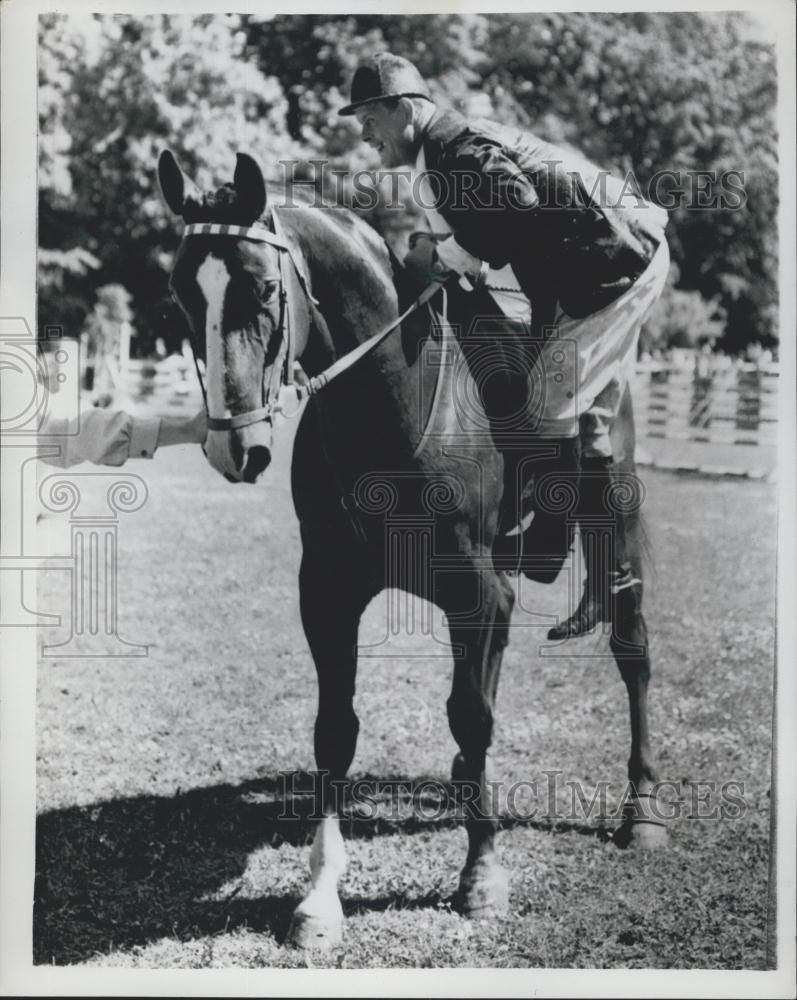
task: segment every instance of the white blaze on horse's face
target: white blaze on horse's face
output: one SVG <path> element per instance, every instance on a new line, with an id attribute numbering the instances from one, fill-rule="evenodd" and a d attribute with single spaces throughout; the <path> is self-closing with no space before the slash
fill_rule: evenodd
<path id="1" fill-rule="evenodd" d="M 221 417 L 229 415 L 224 392 L 224 355 L 222 329 L 223 307 L 226 290 L 229 283 L 229 274 L 223 261 L 209 256 L 197 271 L 197 282 L 203 294 L 206 304 L 206 337 L 207 393 L 210 412 Z"/>
<path id="2" fill-rule="evenodd" d="M 245 347 L 236 331 L 225 331 L 224 310 L 231 279 L 225 260 L 209 255 L 197 270 L 196 279 L 205 301 L 206 383 L 208 410 L 214 418 L 230 417 L 231 413 L 228 400 L 231 372 L 253 367 L 254 385 L 260 386 L 262 362 L 245 356 Z M 208 459 L 213 467 L 230 481 L 256 481 L 269 464 L 272 439 L 271 423 L 261 421 L 245 427 L 229 430 L 209 430 L 205 448 Z"/>
<path id="3" fill-rule="evenodd" d="M 225 397 L 225 364 L 222 325 L 225 296 L 230 277 L 224 262 L 209 255 L 197 271 L 196 279 L 206 303 L 205 337 L 206 347 L 206 387 L 208 410 L 215 417 L 226 417 L 230 414 Z M 238 479 L 240 474 L 232 455 L 228 432 L 209 430 L 205 448 L 208 459 L 216 470 L 224 475 Z"/>

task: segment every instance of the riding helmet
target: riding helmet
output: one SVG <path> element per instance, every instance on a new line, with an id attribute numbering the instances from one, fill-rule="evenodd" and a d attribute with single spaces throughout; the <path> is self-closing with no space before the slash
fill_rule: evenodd
<path id="1" fill-rule="evenodd" d="M 342 116 L 352 115 L 358 107 L 371 103 L 399 97 L 419 97 L 431 100 L 431 94 L 420 73 L 412 63 L 402 57 L 387 53 L 381 53 L 362 62 L 355 71 L 352 81 L 350 98 L 351 103 L 339 110 L 338 114 Z"/>

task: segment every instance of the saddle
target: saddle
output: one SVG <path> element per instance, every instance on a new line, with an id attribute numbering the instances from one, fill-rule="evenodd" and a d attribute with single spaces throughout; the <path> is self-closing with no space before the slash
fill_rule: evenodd
<path id="1" fill-rule="evenodd" d="M 566 465 L 571 456 L 560 456 L 561 443 L 540 437 L 537 430 L 543 402 L 534 373 L 540 346 L 526 325 L 506 318 L 483 287 L 468 293 L 453 279 L 446 284 L 446 296 L 430 303 L 442 334 L 443 361 L 425 432 L 416 455 L 432 440 L 452 441 L 470 425 L 475 432 L 484 432 L 503 457 L 504 485 L 496 550 L 516 565 L 520 557 L 523 536 L 538 505 L 535 495 L 535 480 L 548 475 L 560 459 Z M 572 532 L 563 528 L 560 518 L 545 527 L 545 539 L 535 543 L 535 550 L 552 549 L 540 556 L 555 560 L 556 570 L 546 570 L 545 579 L 557 573 L 572 543 Z M 473 397 L 445 373 L 455 372 L 454 355 L 458 351 L 465 359 L 482 407 L 476 412 Z M 539 510 L 535 514 L 541 524 Z"/>

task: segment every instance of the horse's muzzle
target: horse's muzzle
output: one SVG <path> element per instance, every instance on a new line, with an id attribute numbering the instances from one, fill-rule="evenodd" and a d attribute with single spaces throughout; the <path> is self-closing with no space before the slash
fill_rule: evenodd
<path id="1" fill-rule="evenodd" d="M 245 463 L 243 469 L 243 481 L 249 483 L 255 483 L 269 465 L 271 461 L 271 452 L 269 448 L 261 445 L 256 445 L 249 448 L 246 452 L 244 458 Z"/>
<path id="2" fill-rule="evenodd" d="M 241 431 L 222 432 L 214 431 L 210 433 L 203 449 L 210 464 L 230 483 L 255 483 L 271 462 L 271 427 L 261 424 L 256 427 L 246 428 Z"/>

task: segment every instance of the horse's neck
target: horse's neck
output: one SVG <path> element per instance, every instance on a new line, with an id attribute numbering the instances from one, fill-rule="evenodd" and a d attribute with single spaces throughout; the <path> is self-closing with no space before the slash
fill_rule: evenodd
<path id="1" fill-rule="evenodd" d="M 314 374 L 396 320 L 400 307 L 391 258 L 383 242 L 362 223 L 337 222 L 321 212 L 303 212 L 294 231 L 308 265 L 313 294 L 319 300 L 319 316 L 314 324 L 312 316 L 303 365 L 308 374 Z M 429 316 L 425 308 L 412 315 L 367 358 L 358 362 L 351 374 L 351 394 L 334 393 L 334 406 L 340 427 L 363 440 L 377 436 L 394 454 L 411 452 L 422 432 L 419 417 L 422 398 L 430 398 L 436 372 L 423 362 L 422 345 L 429 331 Z"/>
<path id="2" fill-rule="evenodd" d="M 386 325 L 398 315 L 397 293 L 393 283 L 388 251 L 379 238 L 358 220 L 336 219 L 321 210 L 302 209 L 293 217 L 294 235 L 308 264 L 313 294 L 320 304 L 320 309 L 331 339 L 327 348 L 339 357 L 351 350 L 374 332 L 380 325 Z"/>

